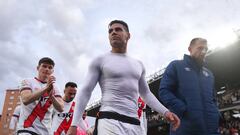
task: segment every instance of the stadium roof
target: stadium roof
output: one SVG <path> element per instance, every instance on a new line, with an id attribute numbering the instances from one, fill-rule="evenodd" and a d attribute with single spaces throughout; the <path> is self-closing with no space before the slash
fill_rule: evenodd
<path id="1" fill-rule="evenodd" d="M 240 41 L 236 42 L 236 43 L 225 48 L 219 49 L 212 52 L 207 55 L 206 59 L 208 67 L 213 73 L 215 77 L 215 81 L 216 89 L 217 91 L 221 91 L 222 87 L 226 89 L 226 87 L 229 89 L 239 88 L 240 86 Z M 161 74 L 157 76 L 159 77 L 154 77 L 154 75 L 152 75 L 152 76 L 157 79 L 150 79 L 155 81 L 150 81 L 149 85 L 152 92 L 156 95 L 159 88 L 160 83 L 162 76 L 162 74 Z"/>
<path id="2" fill-rule="evenodd" d="M 213 73 L 215 77 L 216 88 L 218 91 L 222 89 L 221 88 L 227 87 L 227 89 L 239 88 L 240 86 L 240 41 L 236 43 L 227 47 L 214 52 L 209 55 L 206 60 L 207 60 L 207 64 L 209 68 Z"/>

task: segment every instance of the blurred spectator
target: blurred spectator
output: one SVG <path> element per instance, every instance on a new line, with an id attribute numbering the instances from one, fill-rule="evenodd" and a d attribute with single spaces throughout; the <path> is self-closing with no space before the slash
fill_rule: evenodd
<path id="1" fill-rule="evenodd" d="M 223 94 L 217 96 L 218 104 L 218 105 L 220 109 L 222 108 L 231 107 L 229 106 L 234 106 L 236 104 L 240 103 L 240 89 L 236 90 L 235 89 L 233 90 L 228 90 L 231 92 L 227 92 Z"/>
<path id="2" fill-rule="evenodd" d="M 224 135 L 239 135 L 240 133 L 240 117 L 233 117 L 233 112 L 231 111 L 225 111 L 227 112 L 223 112 L 223 119 L 220 124 L 221 125 L 220 130 L 221 134 Z M 239 108 L 238 113 L 240 110 Z"/>

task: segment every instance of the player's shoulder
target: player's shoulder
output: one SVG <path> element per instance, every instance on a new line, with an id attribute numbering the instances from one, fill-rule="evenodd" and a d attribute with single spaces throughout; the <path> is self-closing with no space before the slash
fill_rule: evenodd
<path id="1" fill-rule="evenodd" d="M 103 58 L 104 60 L 107 56 L 108 58 L 108 54 L 102 54 L 93 58 L 92 63 L 99 63 L 103 61 Z"/>
<path id="2" fill-rule="evenodd" d="M 20 114 L 21 109 L 21 105 L 17 105 L 19 106 L 16 106 L 14 110 L 14 114 Z"/>
<path id="3" fill-rule="evenodd" d="M 112 57 L 112 53 L 108 52 L 110 53 L 106 53 L 96 56 L 98 57 L 93 58 L 92 63 L 91 61 L 91 65 L 100 66 L 100 67 L 105 63 L 110 61 L 108 60 L 112 60 L 113 56 Z"/>
<path id="4" fill-rule="evenodd" d="M 25 78 L 21 79 L 21 82 L 30 82 L 34 81 L 34 78 Z"/>
<path id="5" fill-rule="evenodd" d="M 21 80 L 20 85 L 22 87 L 29 86 L 33 84 L 35 80 L 33 79 L 35 78 L 25 78 Z"/>
<path id="6" fill-rule="evenodd" d="M 140 63 L 141 65 L 142 62 L 138 57 L 131 55 L 127 53 L 126 55 L 125 55 L 128 60 L 130 60 L 134 62 Z"/>

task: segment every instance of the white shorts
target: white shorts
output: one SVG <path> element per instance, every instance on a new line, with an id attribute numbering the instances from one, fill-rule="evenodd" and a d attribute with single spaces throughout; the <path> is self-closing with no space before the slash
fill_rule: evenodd
<path id="1" fill-rule="evenodd" d="M 140 125 L 136 125 L 122 122 L 117 120 L 111 119 L 99 119 L 98 122 L 98 135 L 146 135 L 142 129 Z"/>

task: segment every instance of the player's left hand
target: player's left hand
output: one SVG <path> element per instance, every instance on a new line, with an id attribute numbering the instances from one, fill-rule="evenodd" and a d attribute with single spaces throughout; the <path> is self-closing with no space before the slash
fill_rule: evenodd
<path id="1" fill-rule="evenodd" d="M 169 111 L 167 111 L 164 115 L 165 119 L 173 125 L 173 129 L 171 130 L 176 131 L 177 129 L 180 125 L 180 120 L 177 115 Z"/>

